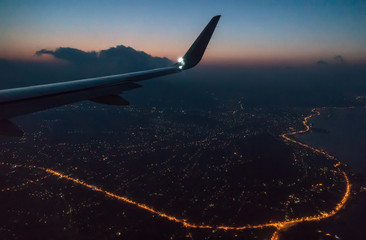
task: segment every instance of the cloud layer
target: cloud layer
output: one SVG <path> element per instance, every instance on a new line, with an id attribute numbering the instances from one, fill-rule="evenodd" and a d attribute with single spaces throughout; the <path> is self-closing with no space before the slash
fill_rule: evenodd
<path id="1" fill-rule="evenodd" d="M 29 85 L 72 80 L 91 77 L 102 76 L 149 69 L 168 66 L 173 64 L 169 59 L 165 58 L 154 57 L 142 51 L 137 51 L 130 47 L 121 45 L 97 52 L 86 52 L 78 49 L 67 47 L 60 47 L 55 50 L 41 49 L 35 53 L 37 56 L 50 55 L 61 61 L 47 62 L 23 62 L 0 59 L 0 73 L 2 77 L 0 84 L 2 88 L 15 87 Z"/>
<path id="2" fill-rule="evenodd" d="M 60 47 L 55 50 L 51 50 L 43 49 L 36 52 L 36 55 L 40 56 L 44 54 L 48 54 L 53 56 L 58 59 L 65 60 L 72 63 L 77 64 L 102 64 L 105 66 L 112 64 L 117 67 L 123 67 L 124 70 L 130 70 L 164 66 L 168 65 L 173 63 L 169 59 L 165 58 L 154 57 L 142 51 L 137 51 L 130 47 L 126 47 L 122 45 L 114 47 L 98 52 L 93 51 L 89 52 L 85 52 L 81 50 L 73 48 L 67 47 Z"/>

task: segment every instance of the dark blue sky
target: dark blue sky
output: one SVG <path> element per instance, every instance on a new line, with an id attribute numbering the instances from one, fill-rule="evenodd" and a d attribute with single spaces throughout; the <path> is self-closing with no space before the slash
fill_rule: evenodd
<path id="1" fill-rule="evenodd" d="M 142 50 L 155 56 L 165 56 L 174 60 L 182 55 L 212 16 L 221 14 L 222 18 L 204 60 L 210 62 L 255 64 L 268 63 L 313 63 L 320 59 L 330 60 L 336 55 L 341 55 L 349 62 L 366 61 L 366 1 L 309 0 L 303 1 L 229 1 L 144 1 L 140 0 L 128 1 L 95 1 L 91 0 L 65 1 L 49 1 L 39 0 L 29 1 L 1 0 L 0 5 L 0 58 L 23 58 L 34 59 L 34 51 L 44 48 L 53 49 L 60 46 L 73 47 L 88 51 L 105 49 L 121 44 Z"/>

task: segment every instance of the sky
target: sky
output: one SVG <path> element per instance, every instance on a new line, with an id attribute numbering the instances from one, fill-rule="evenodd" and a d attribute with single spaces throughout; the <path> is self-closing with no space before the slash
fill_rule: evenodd
<path id="1" fill-rule="evenodd" d="M 24 1 L 16 0 L 0 0 L 0 58 L 38 60 L 43 57 L 33 56 L 36 51 L 42 49 L 54 49 L 58 47 L 72 47 L 87 51 L 107 49 L 122 44 L 148 53 L 154 56 L 167 57 L 174 60 L 183 55 L 204 27 L 213 16 L 221 14 L 222 16 L 204 59 L 204 63 L 237 64 L 290 64 L 310 64 L 321 60 L 330 61 L 339 54 L 349 63 L 366 62 L 366 1 L 339 0 L 290 0 L 263 1 L 229 0 L 193 1 L 189 0 L 173 1 L 146 1 L 140 0 L 128 1 L 58 0 L 47 1 L 43 0 Z"/>

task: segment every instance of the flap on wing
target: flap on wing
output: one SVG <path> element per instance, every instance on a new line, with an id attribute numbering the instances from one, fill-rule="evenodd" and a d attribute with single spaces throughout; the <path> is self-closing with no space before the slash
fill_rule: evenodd
<path id="1" fill-rule="evenodd" d="M 118 95 L 109 95 L 101 97 L 90 99 L 89 100 L 91 101 L 103 104 L 111 105 L 115 105 L 124 106 L 129 105 L 129 102 L 125 100 L 125 99 Z"/>
<path id="2" fill-rule="evenodd" d="M 119 85 L 120 90 L 125 91 L 133 89 L 142 87 L 143 86 L 134 82 L 128 81 L 127 82 L 123 82 L 125 83 Z"/>
<path id="3" fill-rule="evenodd" d="M 2 135 L 12 137 L 20 137 L 24 135 L 23 131 L 18 128 L 15 124 L 10 121 L 6 119 L 2 119 L 4 120 L 0 120 L 0 135 Z"/>

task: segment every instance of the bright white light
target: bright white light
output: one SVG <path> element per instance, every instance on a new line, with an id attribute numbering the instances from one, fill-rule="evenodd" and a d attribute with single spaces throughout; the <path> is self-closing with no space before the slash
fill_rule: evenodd
<path id="1" fill-rule="evenodd" d="M 178 60 L 179 65 L 179 69 L 183 69 L 184 64 L 185 66 L 184 58 L 182 57 L 181 56 Z"/>

